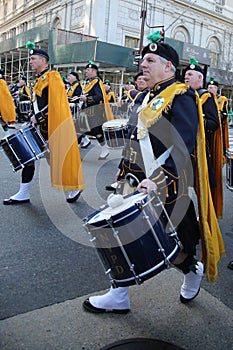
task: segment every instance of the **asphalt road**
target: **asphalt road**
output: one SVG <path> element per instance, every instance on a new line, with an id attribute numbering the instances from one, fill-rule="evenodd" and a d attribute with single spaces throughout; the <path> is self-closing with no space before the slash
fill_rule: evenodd
<path id="1" fill-rule="evenodd" d="M 83 162 L 87 187 L 78 201 L 73 204 L 66 204 L 64 192 L 51 190 L 49 180 L 49 170 L 45 159 L 36 162 L 36 173 L 31 191 L 31 203 L 14 206 L 5 206 L 0 204 L 0 262 L 0 320 L 6 319 L 19 314 L 38 309 L 108 288 L 109 283 L 95 250 L 90 246 L 89 237 L 82 225 L 82 218 L 91 214 L 105 203 L 109 194 L 104 187 L 114 181 L 114 175 L 117 167 L 120 151 L 112 151 L 109 158 L 105 161 L 96 160 L 100 151 L 93 140 L 90 149 L 81 151 Z M 233 193 L 224 187 L 224 219 L 219 221 L 223 236 L 227 255 L 220 263 L 219 270 L 219 281 L 211 285 L 204 280 L 201 287 L 233 310 L 233 300 L 232 296 L 233 284 L 233 272 L 227 268 L 227 262 L 233 258 L 233 224 L 232 215 Z M 0 175 L 1 181 L 0 198 L 4 199 L 17 192 L 20 179 L 20 172 L 13 173 L 4 154 L 0 151 Z M 225 167 L 224 170 L 224 182 L 225 180 Z"/>

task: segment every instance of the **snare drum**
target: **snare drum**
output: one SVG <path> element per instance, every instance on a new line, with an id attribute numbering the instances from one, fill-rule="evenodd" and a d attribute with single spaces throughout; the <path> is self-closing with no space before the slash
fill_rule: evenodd
<path id="1" fill-rule="evenodd" d="M 229 190 L 233 191 L 233 148 L 229 148 L 228 150 L 227 148 L 226 155 L 227 160 L 226 167 L 226 186 Z"/>
<path id="2" fill-rule="evenodd" d="M 107 206 L 102 210 L 97 211 L 84 219 L 84 227 L 91 236 L 91 241 L 96 249 L 113 286 L 129 286 L 135 284 L 139 284 L 157 274 L 170 266 L 171 262 L 176 258 L 181 248 L 181 245 L 174 230 L 169 233 L 165 233 L 160 219 L 161 215 L 158 211 L 158 203 L 153 196 L 151 197 L 139 193 L 133 195 L 124 197 L 124 201 L 119 207 L 113 208 Z"/>
<path id="3" fill-rule="evenodd" d="M 103 133 L 105 138 L 106 146 L 109 148 L 122 148 L 125 146 L 128 129 L 127 125 L 128 119 L 115 119 L 106 122 L 102 125 Z"/>
<path id="4" fill-rule="evenodd" d="M 17 171 L 22 168 L 29 163 L 38 159 L 42 157 L 47 151 L 46 147 L 46 143 L 42 136 L 35 127 L 30 125 L 5 138 L 0 141 L 0 143 L 13 168 L 14 171 Z"/>
<path id="5" fill-rule="evenodd" d="M 21 114 L 29 114 L 31 110 L 31 101 L 20 101 L 19 104 L 19 109 Z"/>

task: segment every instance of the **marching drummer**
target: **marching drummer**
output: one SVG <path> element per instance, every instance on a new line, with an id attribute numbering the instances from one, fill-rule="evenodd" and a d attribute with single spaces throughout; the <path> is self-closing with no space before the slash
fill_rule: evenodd
<path id="1" fill-rule="evenodd" d="M 14 102 L 9 90 L 6 82 L 4 78 L 4 74 L 3 70 L 0 69 L 0 122 L 2 126 L 4 131 L 7 132 L 8 130 L 8 123 L 15 123 L 16 121 L 16 112 Z"/>
<path id="2" fill-rule="evenodd" d="M 179 64 L 179 58 L 177 53 L 169 44 L 160 42 L 161 36 L 158 31 L 147 38 L 151 41 L 142 51 L 142 63 L 143 75 L 148 84 L 149 92 L 142 93 L 135 117 L 137 121 L 132 127 L 129 134 L 129 147 L 121 163 L 122 175 L 132 172 L 133 177 L 140 181 L 137 190 L 147 195 L 154 190 L 163 202 L 168 215 L 176 228 L 178 236 L 182 244 L 182 248 L 178 255 L 172 263 L 183 273 L 184 277 L 180 292 L 180 302 L 189 303 L 198 296 L 203 275 L 205 270 L 207 280 L 212 282 L 217 280 L 218 273 L 217 268 L 220 258 L 224 253 L 224 245 L 212 202 L 208 179 L 204 137 L 204 130 L 202 113 L 199 99 L 195 91 L 187 85 L 176 81 L 175 76 L 176 69 Z M 90 297 L 84 301 L 83 306 L 86 311 L 97 313 L 113 312 L 122 314 L 130 311 L 130 302 L 127 287 L 112 286 L 109 291 L 103 295 Z M 198 222 L 193 201 L 189 196 L 189 188 L 193 186 L 193 165 L 197 170 L 197 195 L 201 197 Z M 196 259 L 196 248 L 201 235 L 203 247 L 202 262 Z M 166 228 L 167 221 L 166 215 L 161 215 L 161 221 Z"/>
<path id="3" fill-rule="evenodd" d="M 85 86 L 83 90 L 83 94 L 80 96 L 80 100 L 83 101 L 82 110 L 86 112 L 87 120 L 88 118 L 89 129 L 87 133 L 89 135 L 95 136 L 98 142 L 101 147 L 101 152 L 98 159 L 103 160 L 107 158 L 109 154 L 108 150 L 104 143 L 104 137 L 102 128 L 102 124 L 107 120 L 113 119 L 113 115 L 108 101 L 103 82 L 99 76 L 99 72 L 98 67 L 93 61 L 89 61 L 89 63 L 85 67 L 85 73 L 86 77 Z M 80 147 L 85 148 L 83 145 Z"/>
<path id="4" fill-rule="evenodd" d="M 221 121 L 219 114 L 217 101 L 214 95 L 207 90 L 203 88 L 204 72 L 202 68 L 194 58 L 190 58 L 190 64 L 184 69 L 184 82 L 196 90 L 199 94 L 202 106 L 204 122 L 206 146 L 209 179 L 213 202 L 216 212 L 217 218 L 222 218 L 223 214 L 223 198 L 222 163 L 223 159 L 222 144 Z"/>
<path id="5" fill-rule="evenodd" d="M 226 151 L 229 147 L 228 123 L 228 107 L 229 109 L 228 103 L 228 99 L 220 93 L 218 93 L 219 85 L 219 84 L 213 77 L 209 77 L 211 78 L 207 84 L 207 89 L 216 96 L 217 100 L 218 109 L 220 114 L 221 119 L 222 133 L 223 152 L 224 156 L 226 155 Z"/>
<path id="6" fill-rule="evenodd" d="M 116 103 L 117 101 L 114 91 L 111 88 L 111 84 L 109 80 L 105 80 L 104 82 L 104 86 L 107 96 L 108 102 L 111 103 Z"/>
<path id="7" fill-rule="evenodd" d="M 67 79 L 69 83 L 69 86 L 67 90 L 67 94 L 69 103 L 77 103 L 79 102 L 79 98 L 82 93 L 82 86 L 81 86 L 79 77 L 78 73 L 74 71 L 70 71 L 68 74 Z"/>
<path id="8" fill-rule="evenodd" d="M 55 71 L 50 71 L 48 66 L 49 56 L 47 52 L 41 49 L 37 49 L 33 43 L 29 42 L 26 46 L 29 50 L 31 69 L 36 72 L 37 76 L 36 82 L 33 89 L 33 104 L 34 114 L 31 118 L 31 124 L 39 126 L 40 131 L 45 140 L 49 140 L 50 158 L 50 162 L 51 184 L 54 189 L 82 191 L 84 188 L 84 179 L 83 175 L 80 155 L 78 147 L 77 138 L 71 113 L 63 82 L 59 73 Z M 9 198 L 4 200 L 3 204 L 10 205 L 25 203 L 30 202 L 30 195 L 29 191 L 35 171 L 35 165 L 32 161 L 24 166 L 22 172 L 22 178 L 19 191 L 14 195 Z M 61 159 L 61 154 L 64 154 L 64 159 Z"/>
<path id="9" fill-rule="evenodd" d="M 78 111 L 79 110 L 80 110 L 84 102 L 80 101 L 80 97 L 83 93 L 83 88 L 81 83 L 79 77 L 78 73 L 74 71 L 70 71 L 68 74 L 67 78 L 69 82 L 69 88 L 67 89 L 67 93 L 68 99 L 72 113 L 74 119 L 76 119 Z M 84 135 L 80 135 L 78 140 L 79 140 L 81 144 L 81 148 L 86 148 L 92 143 L 87 135 L 83 134 Z M 72 202 L 73 200 L 72 196 L 67 200 Z M 79 132 L 79 129 L 75 131 Z"/>

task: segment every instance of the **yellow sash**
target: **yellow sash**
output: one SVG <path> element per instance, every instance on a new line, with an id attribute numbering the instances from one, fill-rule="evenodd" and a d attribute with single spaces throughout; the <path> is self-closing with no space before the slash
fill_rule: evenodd
<path id="1" fill-rule="evenodd" d="M 67 92 L 67 96 L 72 97 L 74 92 L 76 88 L 79 84 L 79 82 L 75 83 L 74 85 L 70 86 L 70 87 Z"/>
<path id="2" fill-rule="evenodd" d="M 48 85 L 48 136 L 50 153 L 51 177 L 51 181 L 53 189 L 72 190 L 78 189 L 80 190 L 84 189 L 85 185 L 80 155 L 78 147 L 77 137 L 72 118 L 71 112 L 65 90 L 64 85 L 59 73 L 55 71 L 50 71 L 42 75 L 38 80 L 34 88 L 34 90 L 40 97 L 44 88 Z"/>
<path id="3" fill-rule="evenodd" d="M 84 94 L 87 94 L 91 91 L 95 84 L 99 82 L 100 87 L 102 92 L 104 103 L 106 119 L 109 120 L 115 119 L 114 118 L 111 107 L 109 103 L 107 95 L 105 90 L 104 85 L 101 79 L 95 78 L 89 83 L 85 85 Z"/>

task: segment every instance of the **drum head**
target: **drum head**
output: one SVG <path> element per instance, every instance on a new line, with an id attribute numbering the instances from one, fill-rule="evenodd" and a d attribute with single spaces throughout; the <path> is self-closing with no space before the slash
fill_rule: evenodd
<path id="1" fill-rule="evenodd" d="M 134 195 L 124 198 L 123 203 L 119 206 L 115 208 L 109 207 L 111 206 L 106 206 L 102 211 L 98 211 L 87 223 L 90 224 L 94 224 L 101 221 L 106 220 L 113 216 L 123 212 L 128 209 L 132 207 L 136 203 L 141 201 L 146 198 L 146 195 L 142 193 L 138 193 Z"/>
<path id="2" fill-rule="evenodd" d="M 103 129 L 106 128 L 119 128 L 126 125 L 128 121 L 128 119 L 113 119 L 115 120 L 110 120 L 104 123 L 103 125 Z"/>

